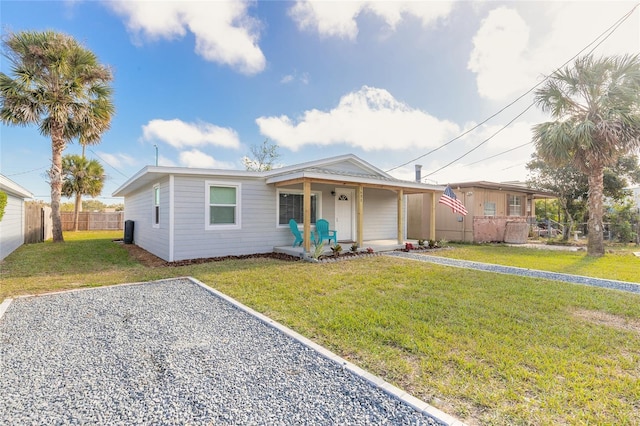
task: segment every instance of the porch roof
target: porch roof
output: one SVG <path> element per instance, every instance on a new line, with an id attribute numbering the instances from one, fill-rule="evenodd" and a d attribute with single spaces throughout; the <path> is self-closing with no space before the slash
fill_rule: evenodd
<path id="1" fill-rule="evenodd" d="M 25 199 L 28 198 L 34 198 L 34 196 L 31 192 L 26 189 L 3 175 L 0 174 L 0 189 L 16 197 Z"/>
<path id="2" fill-rule="evenodd" d="M 478 188 L 501 191 L 512 191 L 524 193 L 528 195 L 531 195 L 535 198 L 557 198 L 557 194 L 550 192 L 536 189 L 529 187 L 526 183 L 506 182 L 501 183 L 485 181 L 473 181 L 469 182 L 450 183 L 449 186 L 454 190 L 462 189 Z"/>
<path id="3" fill-rule="evenodd" d="M 318 183 L 326 183 L 340 185 L 360 185 L 367 187 L 395 190 L 403 190 L 404 194 L 438 192 L 443 192 L 445 188 L 439 185 L 432 185 L 416 182 L 399 180 L 388 175 L 360 173 L 355 172 L 315 167 L 293 170 L 268 177 L 266 183 L 281 186 L 298 184 L 307 181 Z"/>

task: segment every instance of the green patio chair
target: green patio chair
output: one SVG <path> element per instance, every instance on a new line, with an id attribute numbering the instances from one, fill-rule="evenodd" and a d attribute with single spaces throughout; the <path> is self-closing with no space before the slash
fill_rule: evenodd
<path id="1" fill-rule="evenodd" d="M 333 240 L 335 245 L 337 242 L 337 230 L 329 230 L 329 222 L 324 219 L 317 219 L 316 224 L 317 242 L 321 242 L 328 239 L 329 245 L 331 245 L 331 240 Z"/>
<path id="2" fill-rule="evenodd" d="M 292 247 L 301 246 L 303 242 L 303 238 L 298 228 L 297 222 L 293 219 L 292 218 L 289 222 L 290 229 L 293 234 L 295 238 Z"/>

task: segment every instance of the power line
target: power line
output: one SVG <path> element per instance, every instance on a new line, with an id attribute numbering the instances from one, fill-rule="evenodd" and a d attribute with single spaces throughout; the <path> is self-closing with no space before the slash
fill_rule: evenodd
<path id="1" fill-rule="evenodd" d="M 513 105 L 534 90 L 548 79 L 549 75 L 547 76 L 514 100 L 481 122 L 440 146 L 422 155 L 415 158 L 390 169 L 386 170 L 387 173 L 416 161 L 429 155 L 447 146 L 457 140 L 477 129 Z M 599 35 L 565 63 L 555 69 L 552 74 L 568 64 L 589 48 L 591 45 L 596 44 L 589 53 L 590 54 L 616 31 L 620 25 L 626 21 L 640 4 L 638 2 L 634 7 Z M 493 134 L 490 138 L 494 136 L 515 120 L 511 120 L 508 124 Z M 535 103 L 531 103 L 525 110 L 516 117 L 517 118 L 529 109 Z M 477 148 L 476 147 L 457 159 L 462 158 Z M 488 141 L 484 140 L 478 147 Z M 446 167 L 458 160 L 454 160 L 454 162 L 449 163 Z M 425 176 L 435 174 L 433 172 Z M 442 167 L 435 172 L 442 170 Z"/>
<path id="2" fill-rule="evenodd" d="M 50 166 L 45 166 L 41 167 L 33 169 L 26 171 L 20 172 L 4 175 L 8 177 L 13 176 L 21 175 L 30 173 L 48 168 Z"/>
<path id="3" fill-rule="evenodd" d="M 449 163 L 445 166 L 426 176 L 430 176 L 432 174 L 445 168 L 474 151 L 514 122 L 516 118 L 522 115 L 536 103 L 531 103 L 525 110 L 508 123 L 501 128 L 487 139 L 471 150 Z M 605 32 L 609 31 L 610 32 L 592 48 L 589 52 L 591 55 L 599 45 L 600 45 L 616 31 L 619 27 L 633 12 L 640 4 L 640 3 L 634 6 L 628 13 L 618 20 L 615 24 L 608 28 Z M 490 159 L 529 144 L 532 142 L 529 142 L 514 148 L 484 159 Z M 603 33 L 573 57 L 575 58 L 583 51 L 601 37 L 604 33 Z M 550 77 L 547 76 L 542 82 L 538 83 L 538 85 Z M 556 70 L 556 71 L 567 64 L 569 61 Z M 512 168 L 511 166 L 501 170 L 505 170 Z M 522 163 L 512 167 L 515 167 L 525 163 Z M 476 164 L 476 162 L 470 164 Z"/>
<path id="4" fill-rule="evenodd" d="M 517 167 L 519 167 L 519 166 L 527 164 L 526 161 L 525 163 L 521 163 L 514 165 L 501 169 L 502 171 Z"/>
<path id="5" fill-rule="evenodd" d="M 510 125 L 517 119 L 526 113 L 533 105 L 533 102 L 523 111 L 487 138 L 475 147 L 465 153 L 454 160 L 450 162 L 444 166 L 424 176 L 426 177 L 430 176 L 446 168 L 454 163 L 470 154 L 472 152 L 479 148 L 498 134 L 504 130 Z"/>
<path id="6" fill-rule="evenodd" d="M 103 162 L 119 173 L 126 178 L 128 178 L 129 177 L 115 167 L 99 156 L 96 152 L 91 149 L 89 149 L 91 152 Z"/>
<path id="7" fill-rule="evenodd" d="M 590 54 L 601 44 L 617 30 L 617 29 L 632 13 L 640 4 L 640 2 L 624 16 L 618 20 L 615 24 L 605 31 L 610 31 L 609 34 L 597 43 L 589 52 Z M 474 148 L 452 162 L 430 174 L 425 176 L 429 176 L 447 167 L 472 152 L 492 138 L 498 133 L 514 122 L 515 118 L 501 128 L 487 139 Z M 472 163 L 466 165 L 468 166 L 473 165 L 486 160 L 494 158 L 530 144 L 533 142 L 528 142 L 519 146 Z M 519 114 L 516 118 L 524 114 L 535 103 L 530 103 L 523 112 Z M 546 80 L 548 76 L 543 80 L 534 87 L 534 88 Z M 588 47 L 595 42 L 595 40 L 586 46 Z M 501 170 L 506 170 L 512 167 L 509 167 Z M 522 163 L 517 165 L 518 166 L 527 163 Z M 569 61 L 562 65 L 565 66 Z M 526 92 L 529 93 L 533 88 Z M 597 39 L 603 36 L 601 34 Z M 581 53 L 579 52 L 574 58 Z M 587 48 L 585 47 L 581 52 Z"/>
<path id="8" fill-rule="evenodd" d="M 470 166 L 494 158 L 513 151 L 526 146 L 532 144 L 532 142 L 528 142 L 518 146 L 499 153 L 468 164 L 466 164 L 466 166 Z"/>

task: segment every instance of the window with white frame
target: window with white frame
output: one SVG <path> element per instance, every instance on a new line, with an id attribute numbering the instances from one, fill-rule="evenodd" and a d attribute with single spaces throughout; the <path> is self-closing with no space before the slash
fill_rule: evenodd
<path id="1" fill-rule="evenodd" d="M 484 216 L 495 216 L 496 214 L 496 203 L 494 202 L 485 202 L 484 205 Z"/>
<path id="2" fill-rule="evenodd" d="M 155 184 L 153 188 L 153 222 L 152 220 L 153 227 L 159 227 L 160 221 L 160 189 L 159 184 Z"/>
<path id="3" fill-rule="evenodd" d="M 206 221 L 205 225 L 206 229 L 238 229 L 241 227 L 240 220 L 240 194 L 241 188 L 240 184 L 232 184 L 225 182 L 218 182 L 208 181 L 206 184 Z"/>
<path id="4" fill-rule="evenodd" d="M 509 216 L 521 216 L 522 214 L 522 196 L 508 195 L 507 197 L 509 209 Z"/>
<path id="5" fill-rule="evenodd" d="M 288 225 L 290 220 L 293 219 L 299 224 L 304 223 L 304 195 L 302 191 L 286 190 L 280 190 L 278 193 L 278 225 Z M 311 224 L 315 224 L 319 208 L 319 193 L 311 193 Z"/>

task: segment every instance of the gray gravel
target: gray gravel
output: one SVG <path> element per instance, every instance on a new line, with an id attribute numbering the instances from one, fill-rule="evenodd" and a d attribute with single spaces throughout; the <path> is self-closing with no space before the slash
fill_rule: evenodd
<path id="1" fill-rule="evenodd" d="M 190 281 L 182 279 L 70 292 L 14 300 L 0 320 L 0 425 L 73 425 L 198 424 L 287 425 L 291 424 L 356 425 L 388 424 L 421 425 L 439 424 L 435 419 L 421 413 L 299 342 L 221 299 Z"/>
<path id="2" fill-rule="evenodd" d="M 473 269 L 490 272 L 515 275 L 552 280 L 584 285 L 600 287 L 640 294 L 640 283 L 633 283 L 614 280 L 601 279 L 575 275 L 550 272 L 532 269 L 521 268 L 454 259 L 446 258 L 423 254 L 408 252 L 395 251 L 384 253 L 386 255 L 439 264 L 449 266 Z M 638 266 L 638 275 L 640 278 L 640 263 Z"/>

